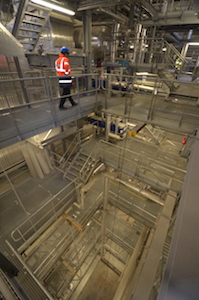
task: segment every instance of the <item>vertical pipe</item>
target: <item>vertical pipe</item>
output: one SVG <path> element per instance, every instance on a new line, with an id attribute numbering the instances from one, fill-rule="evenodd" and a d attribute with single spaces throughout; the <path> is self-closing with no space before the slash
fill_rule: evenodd
<path id="1" fill-rule="evenodd" d="M 85 65 L 85 73 L 89 74 L 90 72 L 91 74 L 91 64 L 92 60 L 91 51 L 91 39 L 92 29 L 91 10 L 87 10 L 83 12 L 83 21 L 84 39 L 84 51 L 86 56 Z M 90 90 L 92 85 L 91 86 L 92 81 L 90 76 L 88 77 L 86 77 L 86 89 L 89 90 Z"/>
<path id="2" fill-rule="evenodd" d="M 189 44 L 187 43 L 185 44 L 184 44 L 182 49 L 181 54 L 184 58 L 186 57 L 189 46 Z"/>
<path id="3" fill-rule="evenodd" d="M 106 140 L 108 143 L 109 139 L 110 128 L 111 122 L 111 115 L 110 114 L 106 114 L 106 135 L 105 133 L 106 137 Z"/>
<path id="4" fill-rule="evenodd" d="M 154 26 L 152 32 L 152 39 L 150 45 L 150 50 L 149 59 L 149 63 L 152 63 L 154 54 L 153 52 L 154 46 L 154 41 L 156 33 L 156 26 Z"/>
<path id="5" fill-rule="evenodd" d="M 140 36 L 142 28 L 142 24 L 137 24 L 136 27 L 136 39 L 134 47 L 134 51 L 133 62 L 137 62 L 137 53 L 139 50 Z M 139 56 L 139 53 L 138 54 Z"/>
<path id="6" fill-rule="evenodd" d="M 115 22 L 117 23 L 113 24 L 113 35 L 112 35 L 113 37 L 111 43 L 111 62 L 115 62 L 117 47 L 117 37 L 120 26 L 120 23 L 119 22 Z"/>
<path id="7" fill-rule="evenodd" d="M 141 37 L 140 48 L 139 59 L 138 63 L 143 63 L 144 57 L 144 53 L 145 55 L 144 49 L 143 51 L 144 44 L 146 33 L 146 29 L 144 28 L 143 27 L 141 33 Z"/>

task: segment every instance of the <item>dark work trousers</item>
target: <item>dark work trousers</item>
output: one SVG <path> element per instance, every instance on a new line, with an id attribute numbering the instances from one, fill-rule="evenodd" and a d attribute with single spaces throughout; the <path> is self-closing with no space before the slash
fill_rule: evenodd
<path id="1" fill-rule="evenodd" d="M 68 98 L 72 106 L 76 105 L 75 104 L 75 103 L 71 96 L 70 95 L 70 88 L 63 88 L 62 92 L 62 96 L 66 96 L 67 97 L 62 97 L 60 101 L 59 108 L 63 107 L 66 100 Z"/>

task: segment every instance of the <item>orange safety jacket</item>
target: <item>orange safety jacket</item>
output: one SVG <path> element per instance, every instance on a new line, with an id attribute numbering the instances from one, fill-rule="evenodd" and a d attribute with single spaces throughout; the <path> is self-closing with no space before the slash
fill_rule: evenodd
<path id="1" fill-rule="evenodd" d="M 59 58 L 55 61 L 55 68 L 58 76 L 60 76 L 71 75 L 71 71 L 69 59 L 62 54 L 59 54 Z"/>

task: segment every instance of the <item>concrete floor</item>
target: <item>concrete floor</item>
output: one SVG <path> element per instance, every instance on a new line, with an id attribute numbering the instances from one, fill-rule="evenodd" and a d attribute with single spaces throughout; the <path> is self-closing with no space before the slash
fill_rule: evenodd
<path id="1" fill-rule="evenodd" d="M 116 290 L 118 285 L 119 277 L 114 271 L 109 268 L 101 261 L 100 261 L 94 271 L 89 280 L 85 286 L 81 294 L 78 298 L 77 300 L 111 300 Z"/>

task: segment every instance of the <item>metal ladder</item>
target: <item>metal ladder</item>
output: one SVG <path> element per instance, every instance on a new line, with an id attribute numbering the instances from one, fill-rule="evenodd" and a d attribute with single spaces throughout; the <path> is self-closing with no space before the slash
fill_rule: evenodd
<path id="1" fill-rule="evenodd" d="M 25 51 L 33 51 L 35 48 L 41 34 L 45 26 L 51 11 L 50 9 L 37 5 L 32 3 L 27 0 L 22 0 L 19 5 L 17 14 L 15 22 L 12 33 L 16 38 L 23 46 Z"/>

